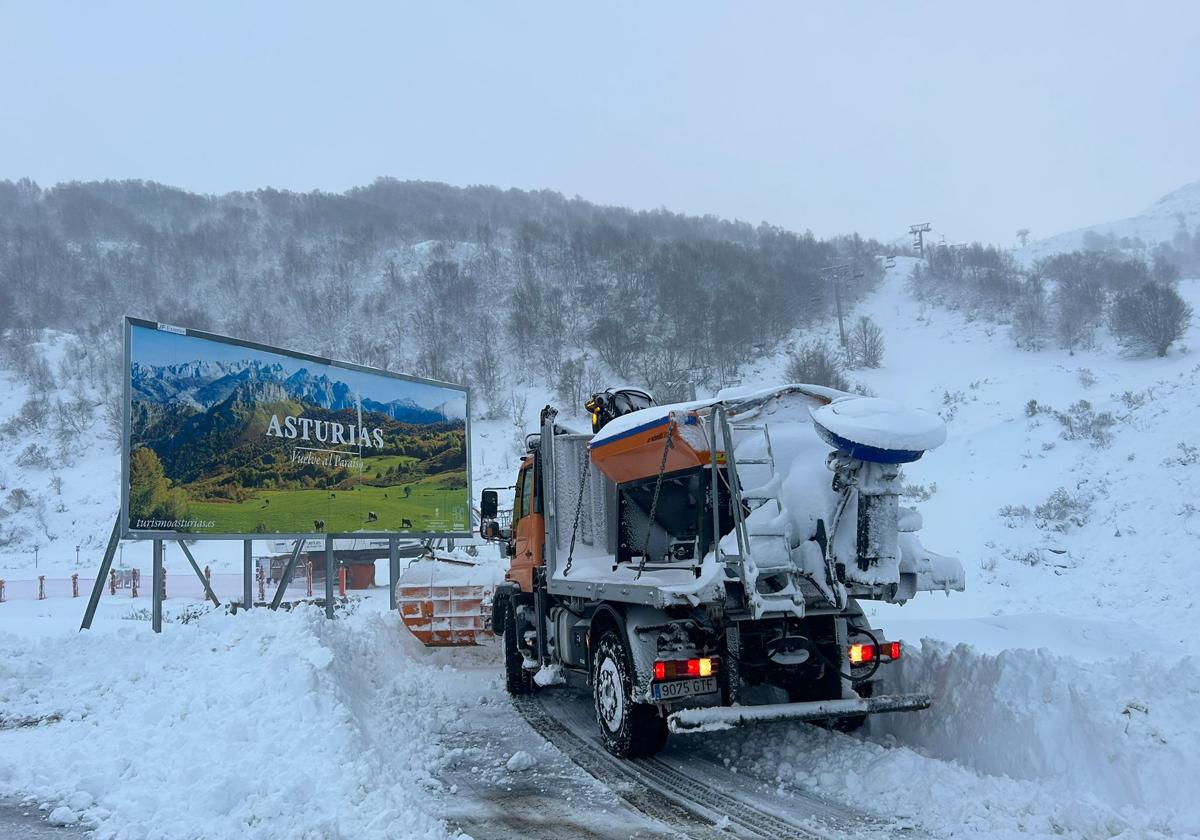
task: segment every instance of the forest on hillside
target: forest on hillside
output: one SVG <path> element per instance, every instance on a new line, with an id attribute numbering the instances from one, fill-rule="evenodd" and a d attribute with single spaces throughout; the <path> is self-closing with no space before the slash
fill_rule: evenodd
<path id="1" fill-rule="evenodd" d="M 882 244 L 853 235 L 827 240 L 762 224 L 602 206 L 552 193 L 381 179 L 341 194 L 263 190 L 209 197 L 145 181 L 74 182 L 43 189 L 31 181 L 0 181 L 0 325 L 13 356 L 39 331 L 47 328 L 76 333 L 88 347 L 90 377 L 116 382 L 121 317 L 127 314 L 475 387 L 477 412 L 499 414 L 517 385 L 546 384 L 565 402 L 579 403 L 591 388 L 631 380 L 669 397 L 684 395 L 689 382 L 703 389 L 728 383 L 742 361 L 776 349 L 792 329 L 830 316 L 833 290 L 819 269 L 833 263 L 851 263 L 841 290 L 848 304 L 864 295 L 881 276 Z"/>

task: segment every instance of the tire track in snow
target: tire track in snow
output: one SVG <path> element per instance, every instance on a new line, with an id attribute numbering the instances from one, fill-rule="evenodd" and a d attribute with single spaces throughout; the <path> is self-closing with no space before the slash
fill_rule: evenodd
<path id="1" fill-rule="evenodd" d="M 896 828 L 819 797 L 806 794 L 787 796 L 750 792 L 746 780 L 719 766 L 682 752 L 648 759 L 620 760 L 606 752 L 594 733 L 595 721 L 588 702 L 554 692 L 543 692 L 534 698 L 514 698 L 514 705 L 530 725 L 555 746 L 636 809 L 698 840 L 738 837 L 778 840 L 891 836 Z M 800 820 L 790 816 L 798 811 L 805 815 Z"/>

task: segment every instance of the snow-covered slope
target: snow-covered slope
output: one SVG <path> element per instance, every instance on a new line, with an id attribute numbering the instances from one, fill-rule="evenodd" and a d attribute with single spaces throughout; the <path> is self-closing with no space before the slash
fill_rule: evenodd
<path id="1" fill-rule="evenodd" d="M 935 705 L 922 714 L 886 716 L 873 721 L 869 744 L 852 748 L 822 735 L 756 731 L 726 748 L 724 755 L 757 768 L 776 767 L 779 780 L 854 801 L 885 798 L 914 778 L 941 793 L 929 810 L 953 824 L 940 826 L 950 836 L 1191 836 L 1200 830 L 1200 809 L 1187 792 L 1200 765 L 1200 727 L 1190 713 L 1200 661 L 1190 650 L 1200 617 L 1194 594 L 1195 552 L 1200 531 L 1200 460 L 1194 414 L 1200 399 L 1200 362 L 1186 350 L 1200 343 L 1199 325 L 1164 359 L 1126 359 L 1109 350 L 1026 352 L 1015 348 L 1005 329 L 916 303 L 903 288 L 913 261 L 900 258 L 880 290 L 853 315 L 868 314 L 885 330 L 884 367 L 851 372 L 851 377 L 882 396 L 941 413 L 950 430 L 946 444 L 905 469 L 906 481 L 924 519 L 922 541 L 933 550 L 959 556 L 967 570 L 966 593 L 917 598 L 905 606 L 871 605 L 872 622 L 917 648 L 892 676 L 893 689 L 932 691 Z M 751 380 L 779 381 L 786 360 L 778 357 L 747 371 Z M 1183 280 L 1179 292 L 1200 308 L 1200 280 Z M 923 807 L 906 800 L 920 819 Z"/>
<path id="2" fill-rule="evenodd" d="M 1169 242 L 1183 226 L 1190 235 L 1200 224 L 1200 180 L 1186 185 L 1168 194 L 1138 215 L 1116 221 L 1098 224 L 1063 233 L 1032 242 L 1017 253 L 1026 262 L 1056 254 L 1085 248 L 1090 235 L 1117 239 L 1119 247 L 1121 240 L 1140 240 L 1147 248 L 1162 242 Z"/>
<path id="3" fill-rule="evenodd" d="M 1155 837 L 1200 835 L 1200 805 L 1188 792 L 1200 768 L 1200 728 L 1193 713 L 1200 660 L 1189 652 L 1200 618 L 1193 593 L 1200 520 L 1200 452 L 1194 417 L 1200 398 L 1199 326 L 1162 359 L 1125 359 L 1110 350 L 1025 352 L 1014 347 L 1006 329 L 914 302 L 904 290 L 912 260 L 899 259 L 878 292 L 851 315 L 870 314 L 885 332 L 884 367 L 850 374 L 880 396 L 940 413 L 950 429 L 947 443 L 905 468 L 907 491 L 925 518 L 921 538 L 930 549 L 959 557 L 968 571 L 966 593 L 919 596 L 907 605 L 871 607 L 872 621 L 909 646 L 890 688 L 933 693 L 935 705 L 924 713 L 879 717 L 859 736 L 778 724 L 686 742 L 760 783 L 809 790 L 890 816 L 901 814 L 921 837 Z M 52 807 L 65 807 L 116 836 L 146 836 L 149 813 L 170 827 L 173 814 L 134 792 L 149 785 L 173 794 L 201 786 L 180 813 L 209 837 L 244 836 L 267 819 L 276 800 L 300 790 L 272 776 L 224 798 L 178 767 L 158 767 L 165 746 L 103 766 L 121 781 L 91 771 L 81 742 L 117 754 L 146 718 L 186 746 L 192 725 L 239 749 L 237 770 L 310 771 L 330 749 L 340 764 L 328 790 L 381 814 L 378 824 L 354 823 L 358 836 L 437 836 L 436 806 L 458 796 L 432 780 L 444 765 L 469 702 L 482 702 L 493 717 L 504 707 L 490 647 L 473 656 L 424 652 L 407 643 L 396 619 L 359 616 L 331 628 L 304 616 L 253 616 L 253 625 L 220 616 L 168 627 L 163 639 L 150 638 L 144 622 L 120 622 L 128 603 L 107 604 L 103 632 L 83 638 L 46 629 L 73 630 L 79 611 L 68 601 L 0 605 L 0 715 L 16 717 L 61 713 L 62 723 L 0 733 L 0 796 L 25 793 Z M 110 443 L 97 443 L 63 474 L 64 508 L 93 514 L 45 512 L 67 543 L 108 532 L 117 463 Z M 532 389 L 505 416 L 474 425 L 474 468 L 477 485 L 506 486 L 512 479 L 520 439 L 549 395 Z M 306 697 L 347 732 L 348 745 L 285 737 L 270 712 Z M 21 446 L 5 438 L 0 449 L 9 481 L 46 487 L 49 474 L 12 465 Z M 321 837 L 331 812 L 313 801 L 283 825 Z M 782 383 L 785 356 L 743 371 L 745 387 Z M 222 686 L 263 676 L 253 716 L 238 718 L 246 697 Z M 381 780 L 389 774 L 421 787 L 429 801 L 420 803 Z M 1 558 L 15 572 L 32 574 L 24 547 Z M 306 698 L 291 713 L 306 732 L 317 728 Z M 1179 291 L 1200 310 L 1200 281 L 1183 280 Z M 38 518 L 24 509 L 4 519 L 34 528 Z M 391 815 L 411 806 L 411 823 L 401 825 Z M 395 715 L 376 714 L 373 703 L 395 704 Z M 93 728 L 112 720 L 113 734 Z M 438 709 L 419 715 L 410 704 Z M 177 665 L 195 659 L 192 674 Z M 186 697 L 180 716 L 169 709 Z"/>
<path id="4" fill-rule="evenodd" d="M 900 257 L 881 288 L 851 316 L 869 315 L 883 328 L 886 348 L 881 369 L 850 371 L 850 378 L 884 397 L 941 414 L 950 432 L 946 444 L 905 468 L 906 484 L 924 519 L 923 540 L 932 550 L 959 555 L 969 573 L 969 592 L 948 599 L 917 600 L 895 612 L 906 619 L 928 612 L 944 619 L 1035 611 L 1151 624 L 1165 619 L 1191 628 L 1200 623 L 1200 613 L 1186 587 L 1166 583 L 1186 579 L 1200 522 L 1190 499 L 1200 494 L 1200 456 L 1195 455 L 1194 409 L 1200 401 L 1200 362 L 1187 349 L 1200 345 L 1200 324 L 1194 324 L 1175 350 L 1163 359 L 1125 359 L 1112 350 L 1026 352 L 1015 347 L 1005 327 L 966 320 L 961 314 L 923 305 L 910 298 L 904 284 L 915 260 Z M 748 384 L 783 381 L 786 356 L 764 360 L 743 373 Z M 1183 280 L 1179 290 L 1192 305 L 1200 308 L 1200 281 Z M 829 324 L 824 337 L 836 340 L 836 324 Z"/>
<path id="5" fill-rule="evenodd" d="M 61 373 L 66 356 L 81 343 L 72 335 L 49 332 L 28 347 L 30 353 L 44 360 L 55 381 L 48 390 L 35 389 L 11 368 L 0 366 L 0 577 L 7 571 L 33 569 L 35 558 L 40 570 L 74 568 L 77 545 L 82 567 L 94 567 L 109 535 L 119 506 L 119 461 L 115 441 L 105 423 L 102 391 L 84 377 L 69 382 Z M 56 406 L 67 405 L 76 426 L 61 436 Z"/>

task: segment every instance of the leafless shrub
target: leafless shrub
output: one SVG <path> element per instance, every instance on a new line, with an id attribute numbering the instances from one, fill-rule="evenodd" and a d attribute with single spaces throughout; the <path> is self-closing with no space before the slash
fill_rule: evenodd
<path id="1" fill-rule="evenodd" d="M 57 400 L 54 407 L 55 430 L 60 442 L 67 443 L 75 441 L 91 427 L 93 420 L 93 404 L 80 394 L 67 401 Z"/>
<path id="2" fill-rule="evenodd" d="M 1073 493 L 1060 486 L 1045 501 L 1034 509 L 1034 521 L 1038 528 L 1063 532 L 1073 527 L 1081 527 L 1087 523 L 1091 514 L 1092 498 L 1084 493 Z"/>
<path id="3" fill-rule="evenodd" d="M 1179 454 L 1163 460 L 1163 466 L 1189 466 L 1200 463 L 1200 447 L 1190 445 L 1184 442 L 1179 442 L 1177 446 Z"/>
<path id="4" fill-rule="evenodd" d="M 45 468 L 50 466 L 51 462 L 49 454 L 45 447 L 31 443 L 16 457 L 15 461 L 19 466 L 33 468 Z"/>
<path id="5" fill-rule="evenodd" d="M 1119 395 L 1115 395 L 1114 398 L 1120 400 L 1127 410 L 1133 411 L 1144 406 L 1154 398 L 1154 388 L 1149 388 L 1142 391 L 1135 392 L 1127 390 Z"/>
<path id="6" fill-rule="evenodd" d="M 44 396 L 56 387 L 56 380 L 47 361 L 39 355 L 35 357 L 22 372 L 22 377 L 35 395 Z"/>
<path id="7" fill-rule="evenodd" d="M 113 392 L 103 399 L 101 404 L 103 416 L 104 437 L 112 442 L 118 447 L 122 444 L 124 432 L 123 426 L 124 422 L 124 415 L 123 398 L 119 393 Z"/>
<path id="8" fill-rule="evenodd" d="M 882 329 L 870 318 L 862 315 L 853 326 L 848 337 L 848 356 L 852 367 L 863 368 L 877 368 L 881 366 L 884 353 L 884 342 Z"/>
<path id="9" fill-rule="evenodd" d="M 1028 506 L 1022 505 L 1005 505 L 998 512 L 1000 517 L 1005 520 L 1006 527 L 1014 528 L 1018 525 L 1028 520 L 1032 512 Z"/>
<path id="10" fill-rule="evenodd" d="M 803 345 L 791 354 L 784 374 L 790 382 L 825 386 L 845 391 L 850 391 L 850 383 L 843 373 L 842 364 L 836 351 L 824 340 L 813 340 Z"/>
<path id="11" fill-rule="evenodd" d="M 956 417 L 959 407 L 967 402 L 966 394 L 962 391 L 949 392 L 948 390 L 943 393 L 943 406 L 938 412 L 939 416 L 946 422 L 950 422 Z"/>
<path id="12" fill-rule="evenodd" d="M 1151 281 L 1137 288 L 1119 293 L 1114 300 L 1111 313 L 1111 329 L 1128 351 L 1140 353 L 1153 353 L 1160 357 L 1165 356 L 1171 344 L 1183 336 L 1191 321 L 1192 309 L 1171 285 Z"/>
<path id="13" fill-rule="evenodd" d="M 30 507 L 33 503 L 33 497 L 31 493 L 23 488 L 19 487 L 13 489 L 7 494 L 6 501 L 8 506 L 14 511 L 19 511 Z"/>
<path id="14" fill-rule="evenodd" d="M 3 424 L 0 428 L 4 433 L 17 436 L 42 433 L 48 428 L 50 411 L 50 403 L 45 397 L 35 396 L 26 400 L 16 414 Z"/>
<path id="15" fill-rule="evenodd" d="M 907 484 L 902 487 L 901 494 L 903 497 L 921 502 L 928 501 L 937 491 L 937 486 L 936 482 L 932 482 L 928 485 L 920 484 Z"/>
<path id="16" fill-rule="evenodd" d="M 1096 412 L 1087 400 L 1078 400 L 1065 412 L 1055 412 L 1055 417 L 1063 426 L 1062 438 L 1069 440 L 1087 440 L 1100 449 L 1109 446 L 1112 441 L 1111 429 L 1116 423 L 1115 417 L 1109 412 Z"/>

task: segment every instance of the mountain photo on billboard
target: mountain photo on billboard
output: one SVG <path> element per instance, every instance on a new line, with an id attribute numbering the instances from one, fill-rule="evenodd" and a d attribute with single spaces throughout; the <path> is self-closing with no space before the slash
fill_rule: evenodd
<path id="1" fill-rule="evenodd" d="M 467 465 L 466 391 L 458 387 L 330 364 L 204 336 L 171 332 L 130 322 L 128 513 L 130 530 L 220 535 L 335 533 L 367 532 L 464 533 L 470 529 Z"/>

